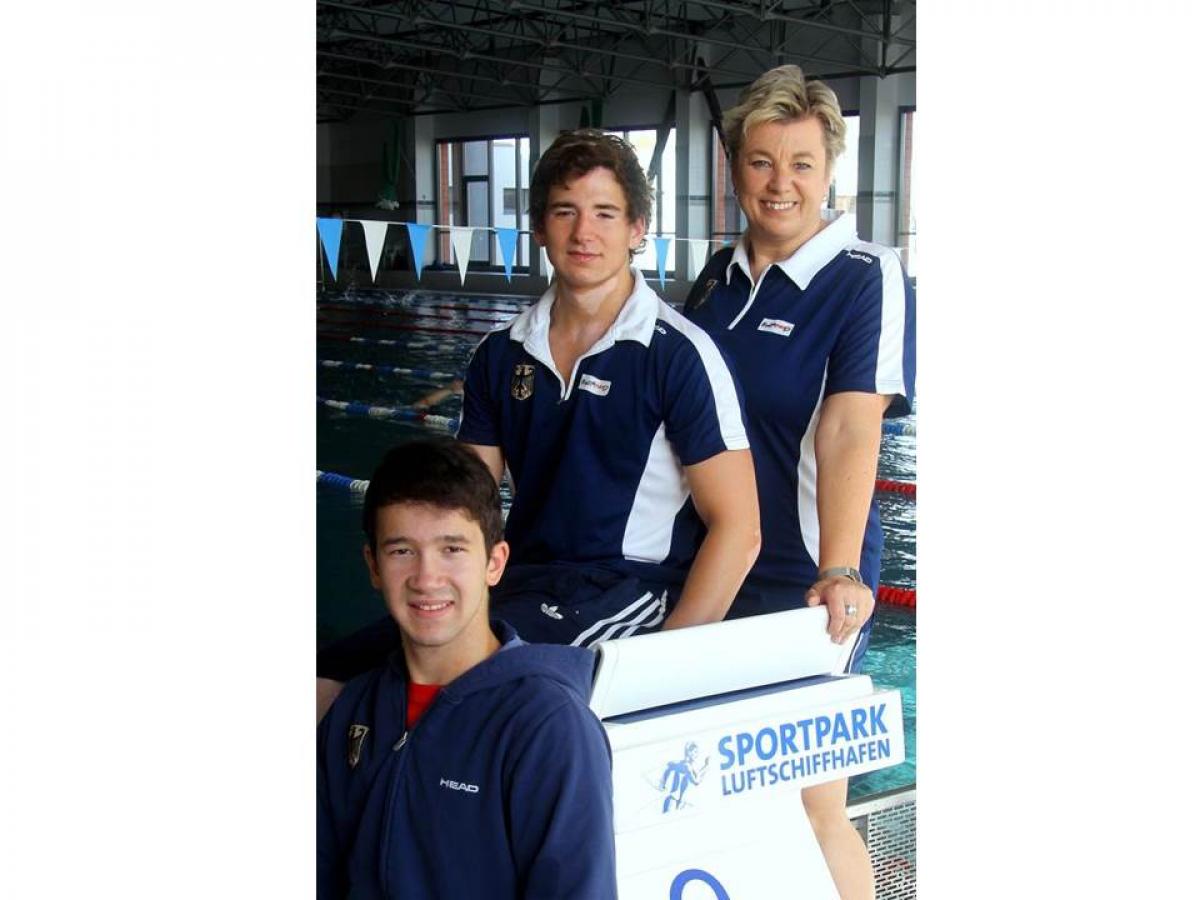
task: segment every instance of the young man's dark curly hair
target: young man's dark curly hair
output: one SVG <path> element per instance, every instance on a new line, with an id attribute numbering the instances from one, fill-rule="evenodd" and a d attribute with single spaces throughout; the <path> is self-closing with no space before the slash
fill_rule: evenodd
<path id="1" fill-rule="evenodd" d="M 530 186 L 530 221 L 535 232 L 543 229 L 550 190 L 555 186 L 561 186 L 600 167 L 610 170 L 622 188 L 626 203 L 628 221 L 635 222 L 641 217 L 649 230 L 653 209 L 653 193 L 633 147 L 622 138 L 594 129 L 580 129 L 561 134 L 541 157 L 534 171 Z M 642 251 L 646 243 L 644 238 L 630 256 Z"/>

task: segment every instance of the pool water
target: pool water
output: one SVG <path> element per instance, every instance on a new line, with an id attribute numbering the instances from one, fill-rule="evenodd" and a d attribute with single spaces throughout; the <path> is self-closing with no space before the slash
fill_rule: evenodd
<path id="1" fill-rule="evenodd" d="M 503 321 L 531 298 L 513 296 L 353 290 L 318 294 L 317 358 L 443 372 L 461 372 L 470 353 L 492 321 Z M 317 487 L 317 637 L 318 647 L 378 618 L 384 610 L 370 585 L 362 559 L 361 497 L 339 487 Z M 915 609 L 880 604 L 863 668 L 878 688 L 898 689 L 902 697 L 906 752 L 905 763 L 850 780 L 851 800 L 915 784 Z M 365 480 L 388 448 L 429 431 L 423 425 L 350 415 L 318 406 L 317 453 L 318 469 Z M 322 398 L 391 407 L 407 406 L 441 385 L 439 380 L 371 371 L 318 366 L 318 393 Z M 881 583 L 913 590 L 916 570 L 915 501 L 905 495 L 878 493 L 885 536 Z M 915 482 L 915 437 L 884 434 L 878 477 Z M 430 410 L 432 414 L 458 419 L 461 399 L 450 397 Z M 351 335 L 373 341 L 395 341 L 393 346 L 347 341 Z M 443 333 L 457 330 L 474 332 L 469 334 Z"/>

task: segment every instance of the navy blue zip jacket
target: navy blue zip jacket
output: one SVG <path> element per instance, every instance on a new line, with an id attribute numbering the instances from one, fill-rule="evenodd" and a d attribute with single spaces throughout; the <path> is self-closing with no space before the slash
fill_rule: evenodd
<path id="1" fill-rule="evenodd" d="M 405 898 L 409 900 L 566 900 L 611 900 L 616 897 L 610 749 L 604 731 L 587 705 L 594 660 L 592 652 L 578 648 L 524 643 L 506 623 L 492 622 L 503 648 L 444 687 L 410 732 L 406 732 L 407 676 L 402 651 L 393 655 L 386 666 L 349 681 L 318 728 L 318 898 Z"/>

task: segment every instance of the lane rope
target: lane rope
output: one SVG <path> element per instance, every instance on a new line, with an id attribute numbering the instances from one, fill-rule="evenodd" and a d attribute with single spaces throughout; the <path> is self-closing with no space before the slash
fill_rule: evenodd
<path id="1" fill-rule="evenodd" d="M 340 313 L 375 313 L 381 317 L 401 316 L 413 319 L 430 319 L 434 320 L 449 319 L 485 323 L 494 325 L 510 321 L 514 316 L 500 311 L 496 317 L 471 316 L 453 312 L 441 312 L 427 313 L 400 307 L 364 307 L 352 305 L 330 304 L 318 304 L 318 313 L 323 315 L 329 312 Z M 369 320 L 360 319 L 356 321 L 364 322 Z"/>
<path id="2" fill-rule="evenodd" d="M 451 295 L 449 299 L 461 301 L 456 303 L 447 303 L 448 296 L 440 293 L 408 292 L 397 295 L 384 291 L 381 299 L 343 290 L 318 292 L 317 304 L 345 302 L 364 307 L 382 307 L 405 308 L 422 307 L 481 311 L 518 312 L 540 298 L 523 295 L 510 297 Z"/>
<path id="3" fill-rule="evenodd" d="M 365 494 L 370 480 L 356 479 L 337 473 L 323 471 L 317 469 L 317 480 L 318 484 L 337 488 L 357 494 Z"/>
<path id="4" fill-rule="evenodd" d="M 432 338 L 415 337 L 407 340 L 367 338 L 347 332 L 338 332 L 320 331 L 316 333 L 318 339 L 339 341 L 369 346 L 400 347 L 405 349 L 422 350 L 432 349 L 450 351 L 462 351 L 460 344 L 452 340 L 440 340 Z"/>
<path id="5" fill-rule="evenodd" d="M 916 609 L 916 590 L 880 584 L 876 594 L 877 602 Z"/>
<path id="6" fill-rule="evenodd" d="M 406 422 L 414 422 L 433 429 L 448 432 L 454 430 L 458 423 L 458 418 L 430 414 L 423 410 L 410 407 L 393 407 L 377 406 L 356 402 L 340 401 L 317 397 L 318 406 L 336 410 L 349 415 Z"/>
<path id="7" fill-rule="evenodd" d="M 915 499 L 916 495 L 916 483 L 899 481 L 888 479 L 877 479 L 875 487 L 877 491 L 897 493 L 911 497 Z"/>
<path id="8" fill-rule="evenodd" d="M 358 320 L 343 320 L 331 319 L 318 315 L 318 323 L 322 325 L 333 325 L 337 326 L 354 325 L 366 328 L 437 334 L 449 334 L 472 335 L 482 337 L 490 333 L 491 329 L 461 329 L 431 326 L 404 325 L 400 323 L 378 322 L 370 322 Z"/>
<path id="9" fill-rule="evenodd" d="M 459 379 L 464 377 L 462 373 L 454 373 L 420 369 L 352 362 L 339 360 L 322 359 L 317 362 L 324 368 L 341 369 L 347 369 L 378 372 L 387 374 L 439 381 Z"/>

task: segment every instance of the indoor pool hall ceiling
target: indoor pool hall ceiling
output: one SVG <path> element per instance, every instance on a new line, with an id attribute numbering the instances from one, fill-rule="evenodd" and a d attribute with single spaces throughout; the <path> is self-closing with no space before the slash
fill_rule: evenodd
<path id="1" fill-rule="evenodd" d="M 726 0 L 563 2 L 551 0 L 501 0 L 378 2 L 371 0 L 317 0 L 318 121 L 344 121 L 358 112 L 405 116 L 585 101 L 601 104 L 615 95 L 672 84 L 680 88 L 709 90 L 745 86 L 766 68 L 785 62 L 799 63 L 808 74 L 828 80 L 916 71 L 916 0 L 798 0 L 775 2 Z"/>

